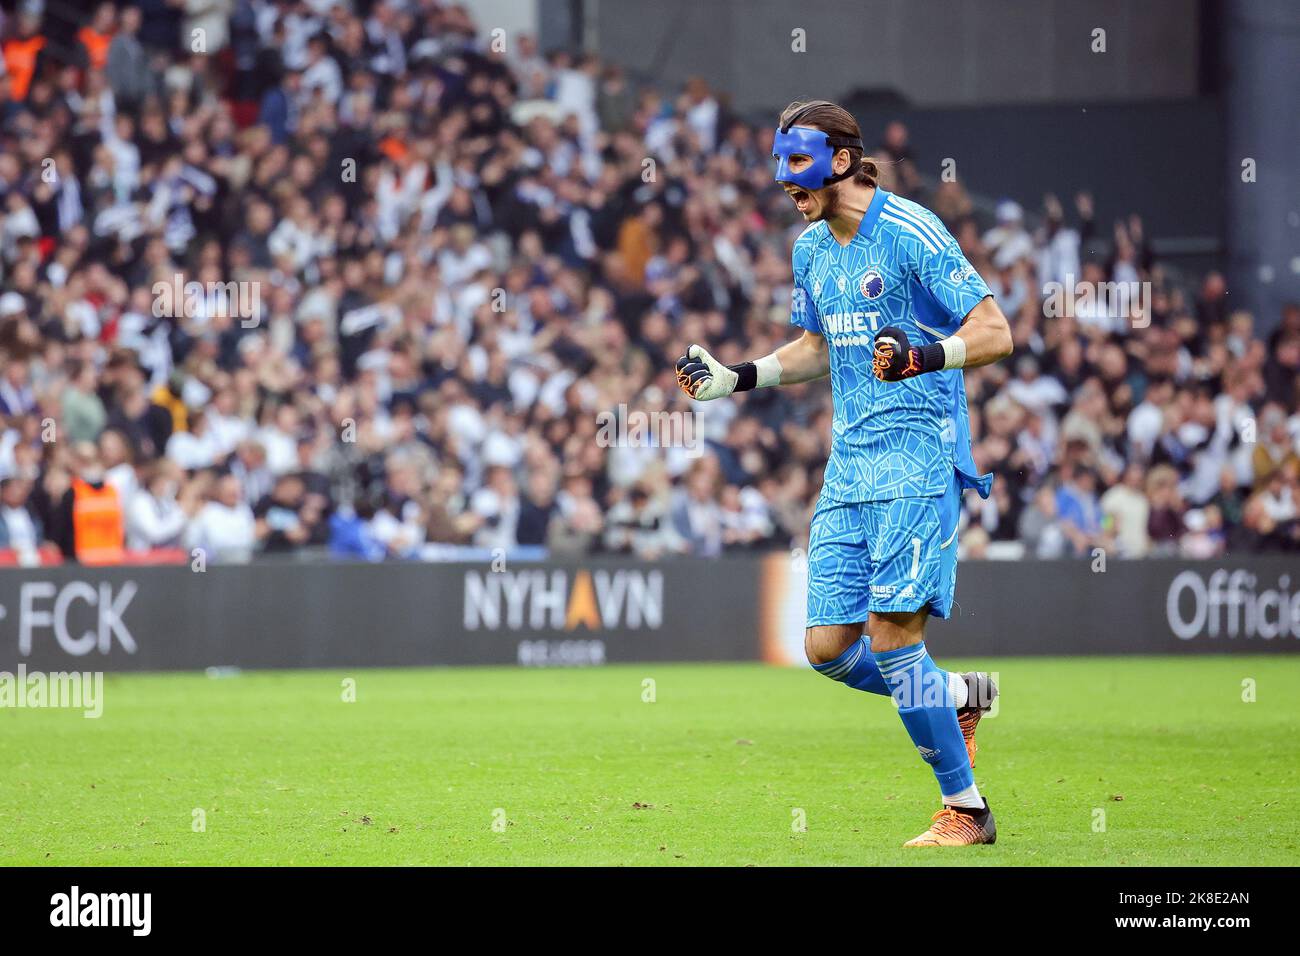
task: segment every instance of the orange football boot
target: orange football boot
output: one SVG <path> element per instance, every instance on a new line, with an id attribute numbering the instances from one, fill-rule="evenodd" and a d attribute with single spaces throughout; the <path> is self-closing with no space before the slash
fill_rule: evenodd
<path id="1" fill-rule="evenodd" d="M 904 847 L 948 847 L 986 844 L 990 845 L 996 842 L 996 827 L 994 819 L 986 800 L 984 811 L 979 814 L 960 808 L 946 807 L 934 814 L 930 828 L 913 839 L 905 843 Z"/>

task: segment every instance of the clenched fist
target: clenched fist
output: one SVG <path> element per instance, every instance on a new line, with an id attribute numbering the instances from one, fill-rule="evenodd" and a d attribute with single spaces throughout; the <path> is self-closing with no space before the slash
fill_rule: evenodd
<path id="1" fill-rule="evenodd" d="M 709 352 L 699 345 L 692 344 L 676 364 L 678 385 L 691 398 L 702 401 L 708 401 L 728 396 L 735 391 L 739 378 L 738 373 L 718 362 Z"/>

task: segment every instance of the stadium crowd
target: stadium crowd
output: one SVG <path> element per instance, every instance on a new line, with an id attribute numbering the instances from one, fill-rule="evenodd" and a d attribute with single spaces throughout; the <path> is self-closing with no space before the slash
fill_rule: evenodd
<path id="1" fill-rule="evenodd" d="M 479 29 L 462 7 L 423 0 L 141 1 L 137 6 L 102 3 L 70 22 L 23 3 L 0 27 L 0 550 L 23 562 L 43 552 L 92 563 L 203 552 L 217 562 L 268 553 L 435 559 L 471 548 L 660 556 L 803 546 L 829 446 L 831 406 L 826 382 L 758 391 L 697 408 L 674 386 L 673 361 L 692 340 L 708 344 L 724 363 L 761 356 L 789 339 L 790 244 L 802 226 L 771 176 L 768 128 L 744 122 L 700 79 L 673 93 L 633 82 L 619 66 Z M 977 464 L 997 475 L 989 501 L 967 495 L 963 549 L 972 556 L 1211 555 L 1228 550 L 1300 550 L 1300 308 L 1290 308 L 1265 338 L 1251 315 L 1233 310 L 1218 272 L 1186 289 L 1157 262 L 1138 215 L 1102 229 L 1089 195 L 1046 200 L 1039 217 L 1004 199 L 987 222 L 959 182 L 924 183 L 902 124 L 892 123 L 877 144 L 885 186 L 926 203 L 944 219 L 1011 319 L 1017 351 L 1007 363 L 966 373 Z M 672 412 L 694 441 L 606 441 L 600 413 Z M 1150 308 L 1082 299 L 1059 311 L 1046 291 L 1078 280 L 1091 284 L 1150 283 Z"/>

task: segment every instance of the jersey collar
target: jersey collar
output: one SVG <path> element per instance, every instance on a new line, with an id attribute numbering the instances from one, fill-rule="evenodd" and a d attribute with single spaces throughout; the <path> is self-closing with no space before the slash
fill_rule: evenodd
<path id="1" fill-rule="evenodd" d="M 859 226 L 858 234 L 867 239 L 872 238 L 875 227 L 884 204 L 891 194 L 877 185 L 873 198 L 868 207 Z"/>
<path id="2" fill-rule="evenodd" d="M 865 241 L 871 240 L 879 216 L 886 201 L 891 194 L 877 186 L 871 202 L 865 212 L 851 241 L 846 246 L 841 246 L 828 225 L 823 221 L 822 225 L 824 229 L 822 239 L 824 243 L 833 245 L 843 250 L 849 249 L 860 240 Z"/>

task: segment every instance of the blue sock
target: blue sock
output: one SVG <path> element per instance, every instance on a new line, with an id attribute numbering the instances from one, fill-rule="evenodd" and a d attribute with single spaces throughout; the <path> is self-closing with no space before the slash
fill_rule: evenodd
<path id="1" fill-rule="evenodd" d="M 925 761 L 931 766 L 943 795 L 957 797 L 965 804 L 978 797 L 965 746 L 948 686 L 948 674 L 933 663 L 923 642 L 891 651 L 874 654 L 874 658 L 898 706 L 899 714 L 912 740 Z"/>
<path id="2" fill-rule="evenodd" d="M 839 656 L 831 661 L 813 665 L 814 669 L 826 676 L 855 689 L 884 696 L 891 693 L 881 674 L 866 637 L 861 637 Z"/>

